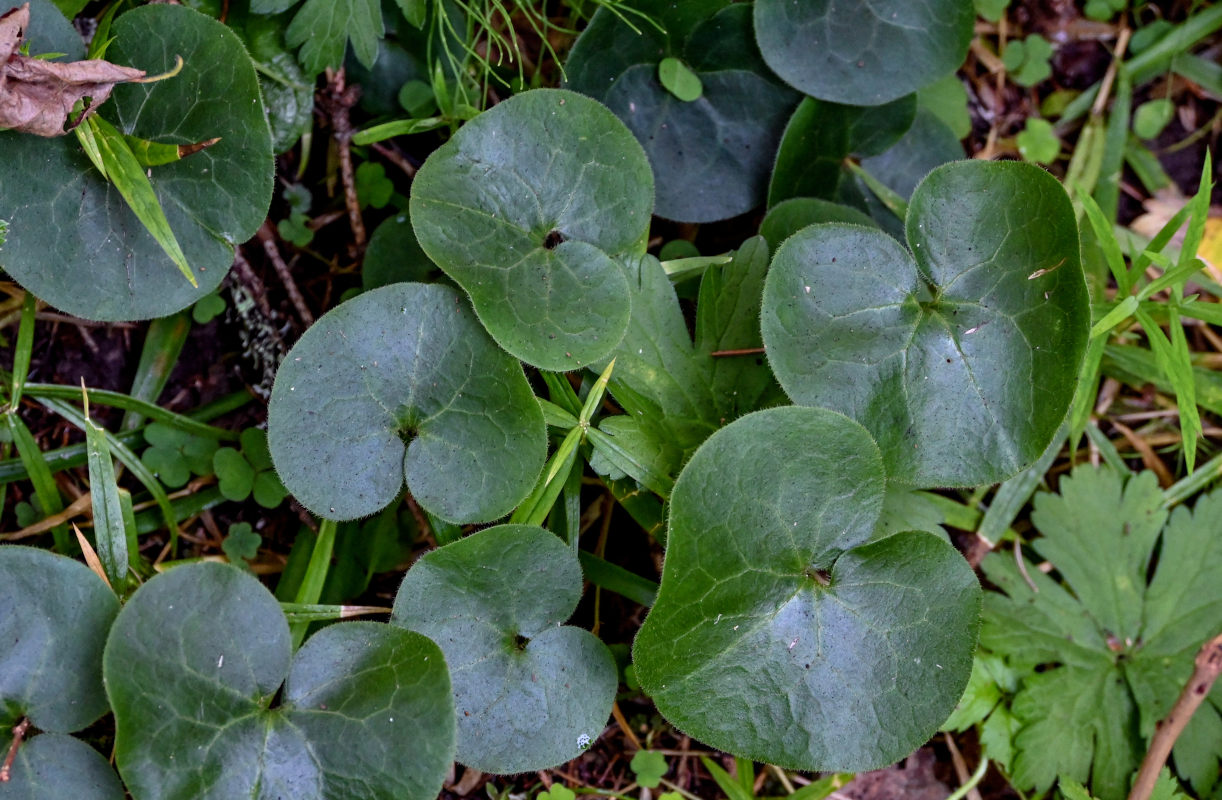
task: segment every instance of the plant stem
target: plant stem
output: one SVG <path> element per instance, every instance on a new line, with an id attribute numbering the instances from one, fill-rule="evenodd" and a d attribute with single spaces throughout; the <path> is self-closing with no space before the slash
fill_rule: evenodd
<path id="1" fill-rule="evenodd" d="M 1168 715 L 1159 722 L 1130 794 L 1127 800 L 1148 800 L 1154 788 L 1157 779 L 1171 752 L 1173 745 L 1209 692 L 1222 671 L 1222 633 L 1204 644 L 1196 656 L 1194 671 Z"/>
<path id="2" fill-rule="evenodd" d="M 7 783 L 11 777 L 11 768 L 16 756 L 17 751 L 24 737 L 30 726 L 30 722 L 28 718 L 23 718 L 12 730 L 13 740 L 2 766 L 0 766 L 0 783 Z"/>

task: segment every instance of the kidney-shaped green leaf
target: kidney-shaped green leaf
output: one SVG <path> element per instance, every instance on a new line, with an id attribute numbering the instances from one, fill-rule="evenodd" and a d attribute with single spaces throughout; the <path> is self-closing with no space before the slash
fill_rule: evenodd
<path id="1" fill-rule="evenodd" d="M 278 372 L 269 405 L 269 443 L 274 463 L 286 487 L 308 508 L 323 517 L 341 520 L 371 515 L 391 502 L 405 485 L 424 508 L 443 519 L 463 523 L 493 520 L 507 513 L 529 493 L 543 465 L 546 445 L 543 415 L 518 362 L 497 348 L 475 319 L 464 297 L 446 286 L 400 283 L 369 291 L 338 306 L 318 320 L 295 345 Z"/>
<path id="2" fill-rule="evenodd" d="M 577 756 L 600 734 L 611 710 L 617 683 L 615 664 L 608 649 L 590 632 L 562 624 L 574 611 L 582 590 L 581 571 L 574 551 L 549 532 L 533 526 L 501 525 L 478 533 L 423 556 L 408 573 L 395 600 L 392 623 L 422 633 L 440 644 L 450 668 L 457 714 L 458 761 L 487 772 L 514 773 L 553 767 Z"/>
<path id="3" fill-rule="evenodd" d="M 114 593 L 89 568 L 79 562 L 38 549 L 12 545 L 0 547 L 0 642 L 5 643 L 0 649 L 0 728 L 10 728 L 23 717 L 28 717 L 38 730 L 67 733 L 86 727 L 108 709 L 102 689 L 102 652 L 108 631 L 119 609 Z"/>
<path id="4" fill-rule="evenodd" d="M 719 0 L 697 3 L 675 4 L 655 1 L 639 4 L 641 10 L 667 25 L 665 34 L 650 26 L 632 23 L 608 9 L 600 9 L 575 45 L 566 66 L 570 87 L 603 101 L 627 125 L 645 149 L 656 178 L 656 214 L 671 219 L 690 222 L 716 221 L 747 212 L 763 200 L 769 169 L 787 118 L 798 98 L 795 93 L 776 79 L 764 64 L 753 41 L 751 9 L 748 4 L 725 5 Z M 668 64 L 679 63 L 700 89 L 696 98 L 682 99 L 663 83 Z"/>
<path id="5" fill-rule="evenodd" d="M 386 625 L 360 622 L 331 625 L 314 636 L 292 657 L 288 624 L 274 597 L 255 578 L 230 565 L 205 563 L 179 567 L 152 579 L 132 596 L 116 621 L 104 655 L 105 684 L 115 712 L 117 765 L 132 795 L 143 800 L 220 800 L 290 798 L 297 800 L 430 800 L 437 795 L 454 751 L 454 724 L 449 679 L 442 651 L 424 637 Z M 268 708 L 283 681 L 284 687 L 278 708 Z"/>
<path id="6" fill-rule="evenodd" d="M 101 320 L 144 319 L 172 314 L 214 291 L 231 266 L 235 245 L 249 238 L 263 221 L 271 198 L 273 163 L 270 135 L 254 67 L 239 38 L 221 23 L 186 7 L 156 4 L 134 9 L 115 20 L 107 59 L 158 74 L 173 69 L 176 55 L 185 59 L 179 75 L 152 84 L 119 86 L 101 112 L 124 134 L 180 146 L 220 138 L 214 145 L 169 164 L 151 167 L 151 183 L 199 285 L 193 288 L 126 204 L 114 186 L 100 176 L 72 135 L 50 139 L 0 131 L 0 219 L 8 222 L 8 238 L 0 249 L 0 263 L 18 282 L 49 303 L 74 315 Z"/>
<path id="7" fill-rule="evenodd" d="M 515 95 L 467 123 L 451 140 L 431 154 L 413 181 L 409 215 L 424 252 L 470 294 L 476 313 L 496 341 L 511 354 L 539 368 L 562 371 L 578 369 L 606 356 L 624 335 L 629 317 L 627 277 L 613 257 L 642 249 L 652 210 L 653 183 L 648 161 L 629 131 L 602 104 L 564 90 L 537 90 Z"/>
<path id="8" fill-rule="evenodd" d="M 989 163 L 956 162 L 934 170 L 914 191 L 905 228 L 912 254 L 883 232 L 841 224 L 815 225 L 795 234 L 778 249 L 765 285 L 761 327 L 770 360 L 781 385 L 796 403 L 836 409 L 863 423 L 878 440 L 891 478 L 918 486 L 962 486 L 999 482 L 1034 462 L 1046 448 L 1069 407 L 1088 334 L 1089 306 L 1081 265 L 1074 210 L 1057 180 L 1037 167 L 1015 162 Z"/>
<path id="9" fill-rule="evenodd" d="M 917 90 L 960 67 L 972 38 L 975 15 L 972 3 L 962 0 L 804 0 L 756 0 L 754 14 L 758 45 L 769 66 L 786 82 L 805 93 L 819 99 L 859 105 L 880 105 Z"/>
<path id="10" fill-rule="evenodd" d="M 860 771 L 890 764 L 922 744 L 950 714 L 970 675 L 981 593 L 970 567 L 950 545 L 930 533 L 907 532 L 869 541 L 883 507 L 885 479 L 881 456 L 866 429 L 840 414 L 823 409 L 788 407 L 751 413 L 712 435 L 699 449 L 679 477 L 672 496 L 668 546 L 659 595 L 633 646 L 637 675 L 663 715 L 681 729 L 712 746 L 740 756 L 806 770 Z"/>
<path id="11" fill-rule="evenodd" d="M 74 737 L 62 734 L 46 733 L 34 737 L 21 744 L 12 763 L 10 781 L 0 783 L 0 800 L 122 800 L 125 796 L 122 785 L 113 769 L 98 752 Z M 0 734 L 0 752 L 7 753 L 12 740 Z"/>

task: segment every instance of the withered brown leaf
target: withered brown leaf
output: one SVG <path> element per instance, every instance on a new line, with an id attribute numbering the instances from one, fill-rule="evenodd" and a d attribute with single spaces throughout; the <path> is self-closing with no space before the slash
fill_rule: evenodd
<path id="1" fill-rule="evenodd" d="M 99 60 L 87 60 L 69 63 L 58 63 L 24 56 L 19 52 L 31 16 L 27 4 L 0 14 L 0 130 L 9 129 L 46 137 L 60 136 L 72 130 L 108 98 L 116 84 L 141 79 L 146 75 L 144 71 Z M 78 101 L 84 101 L 85 108 L 73 118 L 72 111 Z"/>

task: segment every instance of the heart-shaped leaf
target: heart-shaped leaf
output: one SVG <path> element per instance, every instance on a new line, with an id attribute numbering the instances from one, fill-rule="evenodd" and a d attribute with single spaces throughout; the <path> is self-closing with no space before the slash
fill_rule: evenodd
<path id="1" fill-rule="evenodd" d="M 79 562 L 38 549 L 12 545 L 0 547 L 0 642 L 6 643 L 0 650 L 0 728 L 10 728 L 23 717 L 28 717 L 38 730 L 68 734 L 89 725 L 108 710 L 102 687 L 101 661 L 106 635 L 119 608 L 114 593 L 89 568 Z"/>
<path id="2" fill-rule="evenodd" d="M 916 95 L 908 95 L 881 106 L 864 107 L 821 101 L 809 97 L 803 100 L 789 120 L 779 147 L 768 193 L 769 206 L 789 198 L 810 197 L 832 200 L 856 199 L 857 193 L 844 198 L 841 188 L 847 177 L 843 161 L 851 154 L 866 156 L 882 153 L 898 141 L 913 123 L 917 108 Z"/>
<path id="3" fill-rule="evenodd" d="M 340 520 L 368 516 L 390 503 L 406 485 L 423 507 L 443 519 L 463 523 L 492 520 L 507 513 L 530 492 L 543 464 L 546 445 L 543 415 L 518 362 L 497 348 L 476 320 L 463 297 L 446 286 L 400 283 L 369 291 L 338 306 L 318 320 L 295 345 L 278 372 L 269 405 L 269 443 L 274 463 L 286 487 L 308 508 L 323 517 Z"/>
<path id="4" fill-rule="evenodd" d="M 642 250 L 652 211 L 653 181 L 645 154 L 620 121 L 597 101 L 564 90 L 538 90 L 518 94 L 469 121 L 451 140 L 431 154 L 412 182 L 410 216 L 423 251 L 470 294 L 476 312 L 495 340 L 515 357 L 546 370 L 574 370 L 606 356 L 623 336 L 629 317 L 627 278 L 614 256 Z"/>
<path id="5" fill-rule="evenodd" d="M 457 713 L 458 761 L 486 772 L 515 773 L 552 767 L 578 756 L 600 733 L 610 713 L 617 683 L 616 667 L 608 649 L 590 632 L 561 624 L 573 613 L 582 592 L 581 571 L 574 551 L 549 532 L 533 526 L 501 524 L 424 555 L 409 571 L 395 600 L 392 622 L 430 637 L 440 645 L 450 667 Z"/>
<path id="6" fill-rule="evenodd" d="M 878 440 L 891 478 L 918 486 L 976 485 L 1000 481 L 1031 464 L 1043 453 L 1068 410 L 1088 335 L 1089 311 L 1073 208 L 1057 180 L 1037 167 L 1020 163 L 956 162 L 934 170 L 912 195 L 906 227 L 912 254 L 882 232 L 839 224 L 815 225 L 795 234 L 778 249 L 765 285 L 761 326 L 771 364 L 783 388 L 796 403 L 837 409 L 864 424 Z"/>
<path id="7" fill-rule="evenodd" d="M 754 12 L 757 40 L 766 62 L 782 79 L 806 94 L 823 100 L 861 105 L 880 105 L 912 92 L 959 68 L 972 38 L 975 15 L 972 3 L 961 0 L 930 0 L 916 4 L 907 0 L 756 0 Z"/>
<path id="8" fill-rule="evenodd" d="M 44 733 L 21 744 L 11 765 L 11 779 L 0 783 L 0 800 L 118 800 L 122 800 L 125 796 L 122 785 L 113 769 L 98 752 L 74 737 L 62 734 Z M 12 738 L 0 734 L 0 753 L 8 753 Z"/>
<path id="9" fill-rule="evenodd" d="M 627 125 L 645 149 L 656 177 L 656 213 L 666 218 L 691 222 L 708 222 L 741 214 L 761 203 L 779 136 L 798 96 L 777 81 L 761 60 L 753 39 L 750 5 L 741 4 L 724 7 L 721 1 L 702 4 L 690 3 L 681 11 L 669 8 L 670 3 L 645 3 L 641 9 L 666 24 L 666 35 L 649 25 L 630 26 L 622 16 L 600 8 L 575 45 L 566 65 L 570 87 L 603 101 Z M 693 92 L 676 96 L 671 64 L 681 64 L 694 81 Z"/>
<path id="10" fill-rule="evenodd" d="M 858 771 L 879 767 L 903 757 L 926 740 L 952 711 L 970 675 L 981 593 L 971 569 L 952 547 L 931 533 L 907 532 L 870 542 L 884 503 L 885 478 L 880 452 L 863 426 L 826 409 L 788 407 L 755 412 L 718 431 L 701 446 L 678 478 L 672 498 L 667 553 L 658 597 L 635 642 L 636 674 L 664 716 L 681 729 L 712 746 L 740 756 L 800 769 Z"/>
<path id="11" fill-rule="evenodd" d="M 142 800 L 185 800 L 290 797 L 300 800 L 430 800 L 437 795 L 453 754 L 454 727 L 449 678 L 442 653 L 432 642 L 416 634 L 377 623 L 341 623 L 322 629 L 292 657 L 288 624 L 274 597 L 254 578 L 230 565 L 204 563 L 179 567 L 152 579 L 133 595 L 117 619 L 105 652 L 105 682 L 116 716 L 116 763 L 131 793 Z M 268 708 L 283 683 L 279 707 Z"/>
<path id="12" fill-rule="evenodd" d="M 151 168 L 151 184 L 200 286 L 192 287 L 129 208 L 113 185 L 101 177 L 72 136 L 51 139 L 0 131 L 0 219 L 8 222 L 8 238 L 0 249 L 0 264 L 22 285 L 56 307 L 82 317 L 104 320 L 138 319 L 170 315 L 216 290 L 231 264 L 235 245 L 250 237 L 263 221 L 270 203 L 273 167 L 270 135 L 254 68 L 240 40 L 223 24 L 182 6 L 154 5 L 134 9 L 115 20 L 107 59 L 158 74 L 174 68 L 176 55 L 185 59 L 180 74 L 153 84 L 119 86 L 100 112 L 124 134 L 171 144 L 193 144 L 219 138 L 215 144 L 171 163 Z M 42 4 L 41 13 L 59 14 L 48 4 Z M 31 42 L 34 50 L 45 50 L 41 42 Z"/>

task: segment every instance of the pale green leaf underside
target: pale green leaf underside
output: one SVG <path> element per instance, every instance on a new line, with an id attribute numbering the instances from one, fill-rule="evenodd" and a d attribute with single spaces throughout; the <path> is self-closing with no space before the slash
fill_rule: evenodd
<path id="1" fill-rule="evenodd" d="M 974 11 L 971 2 L 956 0 L 757 0 L 754 11 L 756 34 L 765 61 L 782 79 L 808 95 L 824 100 L 859 105 L 878 105 L 908 94 L 957 69 L 963 61 L 973 33 Z"/>
<path id="2" fill-rule="evenodd" d="M 453 714 L 448 676 L 441 651 L 424 637 L 377 623 L 340 623 L 313 636 L 290 661 L 289 626 L 274 597 L 256 579 L 231 566 L 206 563 L 179 567 L 148 582 L 130 599 L 117 620 L 104 658 L 107 689 L 116 716 L 116 763 L 131 793 L 142 800 L 267 800 L 284 797 L 307 800 L 431 800 L 437 793 L 453 753 Z M 283 680 L 283 695 L 279 708 L 267 708 Z"/>
<path id="3" fill-rule="evenodd" d="M 777 250 L 765 287 L 761 327 L 771 364 L 783 388 L 796 403 L 836 409 L 863 423 L 877 439 L 891 478 L 917 486 L 978 485 L 1000 481 L 1029 465 L 1044 451 L 1069 407 L 1088 333 L 1089 311 L 1073 210 L 1059 182 L 1037 167 L 1018 163 L 957 162 L 935 169 L 913 193 L 906 228 L 914 258 L 898 242 L 878 231 L 845 224 L 814 225 L 794 235 Z"/>
<path id="4" fill-rule="evenodd" d="M 496 347 L 474 317 L 465 299 L 447 286 L 400 283 L 369 291 L 334 308 L 306 332 L 280 367 L 269 404 L 269 444 L 276 467 L 287 489 L 313 512 L 330 519 L 351 519 L 375 513 L 393 500 L 405 484 L 422 506 L 443 519 L 461 523 L 488 521 L 505 515 L 529 493 L 543 465 L 546 442 L 542 413 L 518 362 Z"/>
<path id="5" fill-rule="evenodd" d="M 101 683 L 102 652 L 108 630 L 119 608 L 115 594 L 86 566 L 71 559 L 42 550 L 13 545 L 0 546 L 0 642 L 6 643 L 0 650 L 0 728 L 10 728 L 25 716 L 40 730 L 67 733 L 84 728 L 107 711 Z"/>
<path id="6" fill-rule="evenodd" d="M 429 157 L 413 181 L 410 216 L 423 251 L 470 294 L 476 312 L 497 343 L 517 357 L 542 369 L 575 370 L 606 356 L 621 338 L 628 323 L 627 282 L 622 266 L 612 257 L 639 250 L 650 221 L 654 184 L 646 156 L 626 128 L 606 108 L 586 97 L 562 90 L 537 90 L 519 94 L 476 117 Z"/>
<path id="7" fill-rule="evenodd" d="M 581 737 L 597 738 L 608 718 L 617 683 L 615 665 L 606 647 L 587 631 L 562 625 L 574 610 L 581 594 L 581 572 L 574 552 L 551 533 L 533 526 L 503 525 L 480 532 L 424 556 L 411 568 L 396 597 L 391 623 L 427 635 L 441 646 L 451 671 L 457 715 L 458 761 L 486 772 L 513 773 L 549 768 L 565 762 L 582 753 Z"/>
<path id="8" fill-rule="evenodd" d="M 8 239 L 0 250 L 0 263 L 18 282 L 55 307 L 81 317 L 110 321 L 159 317 L 178 311 L 215 290 L 231 266 L 235 245 L 251 237 L 265 217 L 271 194 L 273 166 L 270 135 L 253 66 L 240 40 L 221 23 L 181 6 L 157 5 L 133 9 L 116 20 L 107 59 L 159 74 L 172 68 L 179 54 L 185 61 L 179 76 L 152 84 L 119 86 L 101 112 L 123 133 L 164 143 L 187 144 L 220 138 L 213 146 L 173 163 L 152 168 L 151 183 L 200 286 L 193 288 L 123 201 L 116 189 L 99 175 L 72 136 L 49 139 L 0 131 L 0 218 L 9 222 Z"/>
<path id="9" fill-rule="evenodd" d="M 634 645 L 637 675 L 665 717 L 682 730 L 711 745 L 740 756 L 810 770 L 865 770 L 896 761 L 924 742 L 949 715 L 969 678 L 979 605 L 979 588 L 969 567 L 951 546 L 929 533 L 906 532 L 868 543 L 883 506 L 885 480 L 881 455 L 864 428 L 839 414 L 822 409 L 791 407 L 751 413 L 714 434 L 698 450 L 680 476 L 672 496 L 668 549 L 658 598 Z"/>

